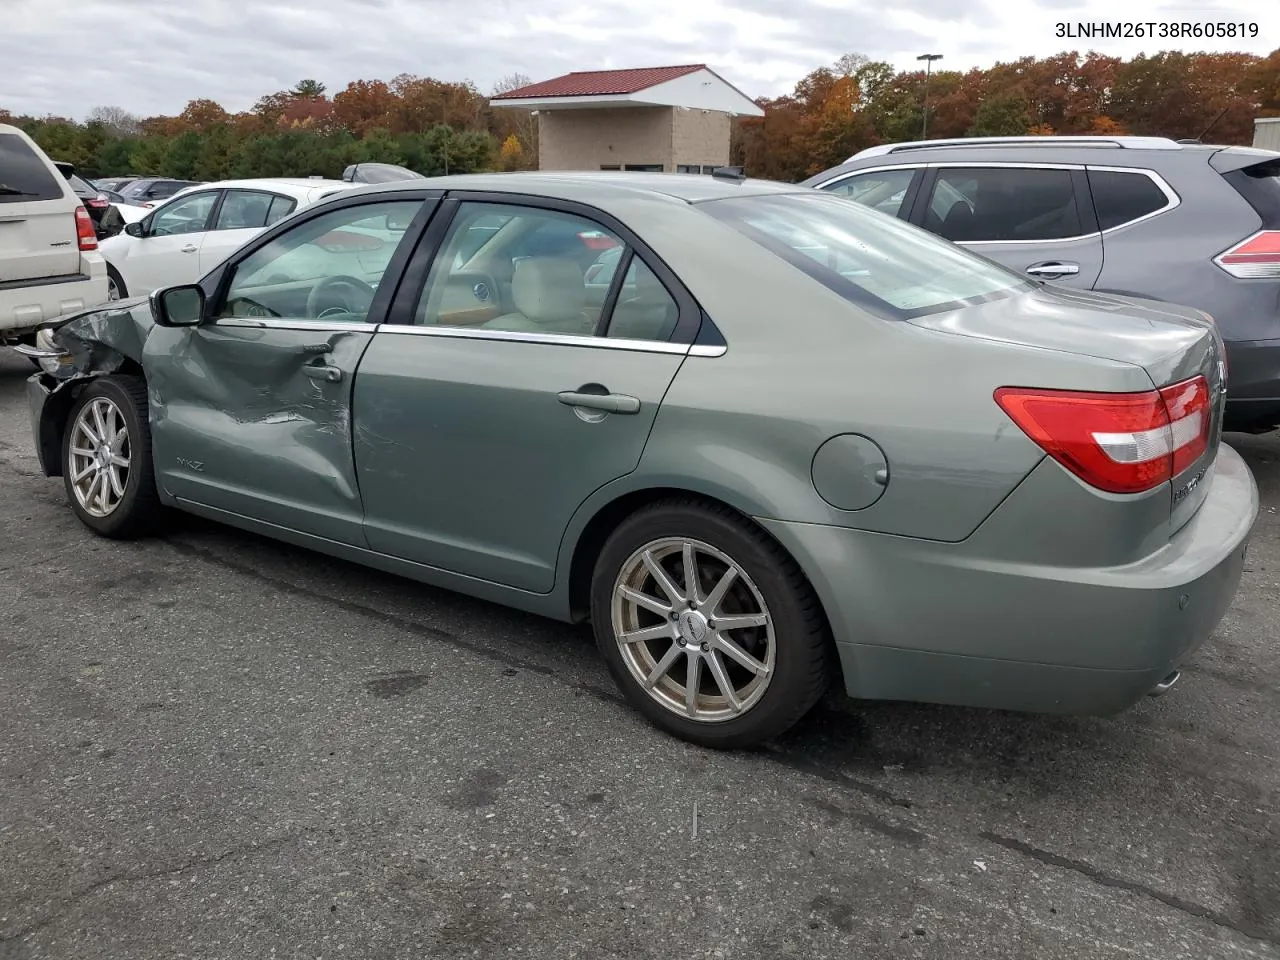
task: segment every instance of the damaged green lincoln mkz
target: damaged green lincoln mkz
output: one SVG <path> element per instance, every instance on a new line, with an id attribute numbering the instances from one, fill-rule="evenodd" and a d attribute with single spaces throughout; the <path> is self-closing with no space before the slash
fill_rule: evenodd
<path id="1" fill-rule="evenodd" d="M 45 474 L 63 478 L 72 510 L 104 537 L 141 537 L 175 507 L 404 576 L 566 621 L 589 619 L 612 675 L 639 712 L 674 735 L 717 748 L 758 744 L 793 726 L 837 676 L 849 695 L 1052 712 L 1115 712 L 1174 685 L 1180 664 L 1213 630 L 1235 595 L 1258 501 L 1252 473 L 1220 436 L 1226 372 L 1213 319 L 1193 309 L 1036 283 L 894 218 L 811 188 L 751 181 L 731 171 L 709 176 L 562 173 L 459 176 L 355 188 L 275 223 L 197 283 L 107 305 L 51 325 L 27 351 L 43 368 L 28 381 L 34 436 Z"/>

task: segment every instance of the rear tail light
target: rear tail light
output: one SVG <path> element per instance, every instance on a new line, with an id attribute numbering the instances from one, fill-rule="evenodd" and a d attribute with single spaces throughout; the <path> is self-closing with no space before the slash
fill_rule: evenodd
<path id="1" fill-rule="evenodd" d="M 1280 230 L 1264 230 L 1250 237 L 1216 257 L 1213 261 L 1233 277 L 1244 279 L 1280 279 Z"/>
<path id="2" fill-rule="evenodd" d="M 1204 454 L 1208 447 L 1210 431 L 1210 396 L 1207 382 L 1202 375 L 1168 387 L 1137 393 L 1101 393 L 1002 387 L 995 392 L 995 401 L 1032 440 L 1082 481 L 1110 493 L 1137 493 L 1150 490 L 1180 474 Z"/>
<path id="3" fill-rule="evenodd" d="M 98 245 L 95 226 L 88 211 L 83 205 L 78 205 L 75 210 L 76 229 L 79 247 L 80 251 L 88 251 L 97 249 Z"/>
<path id="4" fill-rule="evenodd" d="M 610 249 L 618 244 L 611 236 L 599 231 L 589 230 L 578 232 L 578 239 L 588 248 L 594 250 L 601 251 Z"/>

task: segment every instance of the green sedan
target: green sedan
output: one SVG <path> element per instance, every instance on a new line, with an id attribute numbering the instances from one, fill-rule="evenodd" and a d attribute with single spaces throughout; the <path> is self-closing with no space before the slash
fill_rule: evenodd
<path id="1" fill-rule="evenodd" d="M 1220 434 L 1227 368 L 1213 319 L 1194 309 L 1037 283 L 860 203 L 796 186 L 717 176 L 550 173 L 453 176 L 347 190 L 273 225 L 195 284 L 111 304 L 52 324 L 27 351 L 43 368 L 28 381 L 33 431 L 45 474 L 62 477 L 75 515 L 103 537 L 131 538 L 161 531 L 166 511 L 183 510 L 403 576 L 566 621 L 589 619 L 613 676 L 638 711 L 672 734 L 710 747 L 748 747 L 782 734 L 811 709 L 834 679 L 854 698 L 912 700 L 1040 712 L 1112 713 L 1172 687 L 1181 662 L 1207 639 L 1234 597 L 1258 504 L 1254 478 Z"/>

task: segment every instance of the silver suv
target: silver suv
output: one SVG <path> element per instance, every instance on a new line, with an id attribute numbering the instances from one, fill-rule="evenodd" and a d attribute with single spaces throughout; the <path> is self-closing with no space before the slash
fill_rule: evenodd
<path id="1" fill-rule="evenodd" d="M 1213 316 L 1227 344 L 1229 373 L 1226 429 L 1262 432 L 1280 425 L 1280 153 L 1249 148 L 1182 143 L 1163 138 L 1061 136 L 941 140 L 883 145 L 866 149 L 839 166 L 808 179 L 805 185 L 836 192 L 922 227 L 1031 277 L 1064 285 L 1194 306 Z"/>

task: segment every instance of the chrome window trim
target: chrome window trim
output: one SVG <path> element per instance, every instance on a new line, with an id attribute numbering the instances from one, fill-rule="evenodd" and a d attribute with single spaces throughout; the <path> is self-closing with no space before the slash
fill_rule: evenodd
<path id="1" fill-rule="evenodd" d="M 631 339 L 515 331 L 472 329 L 461 327 L 436 327 L 346 322 L 332 323 L 310 320 L 292 320 L 273 318 L 225 317 L 212 319 L 209 325 L 259 329 L 272 329 L 314 332 L 339 332 L 372 333 L 482 340 L 555 344 L 559 345 L 693 356 L 705 359 L 726 355 L 727 347 L 718 345 L 696 345 Z"/>
<path id="2" fill-rule="evenodd" d="M 298 320 L 274 318 L 234 317 L 219 317 L 212 320 L 209 325 L 245 328 L 290 330 L 314 332 L 363 332 L 372 333 L 378 330 L 379 324 L 364 322 L 343 322 L 327 323 L 317 320 Z"/>
<path id="3" fill-rule="evenodd" d="M 676 354 L 689 354 L 693 348 L 690 344 L 603 337 L 521 331 L 507 331 L 460 327 L 395 325 L 387 324 L 382 326 L 380 333 L 416 336 L 441 337 L 455 339 L 496 340 L 510 342 L 541 343 L 580 347 L 627 350 L 637 352 Z"/>

